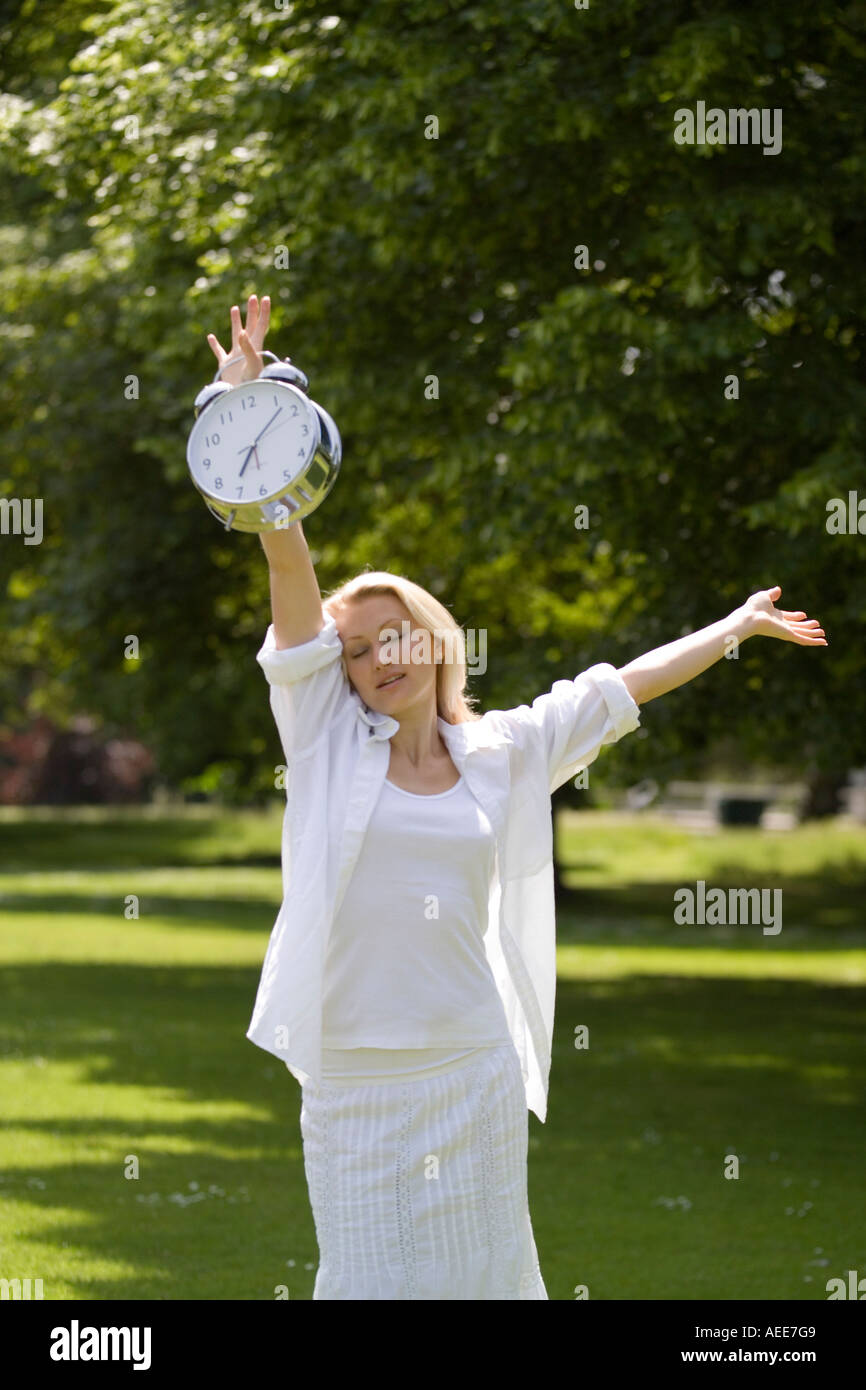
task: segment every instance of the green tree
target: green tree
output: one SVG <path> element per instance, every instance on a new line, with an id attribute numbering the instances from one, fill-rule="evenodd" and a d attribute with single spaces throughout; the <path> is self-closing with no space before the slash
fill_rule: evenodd
<path id="1" fill-rule="evenodd" d="M 862 536 L 827 533 L 826 501 L 862 486 L 862 356 L 863 21 L 855 7 L 826 13 L 782 4 L 565 6 L 545 0 L 492 8 L 439 3 L 268 6 L 266 4 L 69 4 L 49 37 L 41 7 L 22 3 L 7 31 L 0 110 L 0 157 L 6 188 L 0 281 L 4 302 L 3 494 L 45 498 L 45 538 L 40 547 L 2 538 L 3 624 L 9 651 L 0 679 L 5 716 L 86 707 L 152 743 L 172 780 L 216 766 L 225 788 L 268 788 L 279 752 L 253 658 L 267 622 L 267 578 L 256 538 L 222 533 L 191 486 L 184 459 L 193 396 L 215 365 L 204 340 L 252 290 L 273 296 L 271 348 L 300 362 L 344 435 L 343 477 L 306 529 L 325 589 L 365 565 L 402 570 L 437 593 L 468 627 L 486 630 L 489 671 L 478 688 L 487 707 L 515 705 L 599 659 L 617 663 L 719 617 L 757 588 L 782 583 L 784 601 L 822 619 L 832 645 L 820 656 L 761 641 L 645 711 L 645 737 L 626 741 L 616 760 L 622 779 L 687 771 L 725 737 L 742 755 L 837 775 L 866 754 L 859 616 L 863 597 Z M 675 111 L 697 105 L 782 111 L 783 148 L 675 143 Z M 141 639 L 139 663 L 123 658 L 127 634 Z"/>

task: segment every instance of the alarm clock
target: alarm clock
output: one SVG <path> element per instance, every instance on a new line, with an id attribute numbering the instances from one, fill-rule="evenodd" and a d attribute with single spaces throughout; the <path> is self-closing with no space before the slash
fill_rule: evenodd
<path id="1" fill-rule="evenodd" d="M 308 396 L 308 378 L 289 360 L 266 351 L 261 354 L 275 360 L 255 379 L 233 386 L 219 379 L 224 368 L 243 357 L 230 358 L 221 364 L 213 380 L 200 391 L 194 402 L 196 420 L 188 438 L 187 460 L 192 480 L 210 511 L 229 530 L 258 532 L 281 529 L 311 514 L 331 491 L 340 468 L 342 445 L 332 416 Z"/>

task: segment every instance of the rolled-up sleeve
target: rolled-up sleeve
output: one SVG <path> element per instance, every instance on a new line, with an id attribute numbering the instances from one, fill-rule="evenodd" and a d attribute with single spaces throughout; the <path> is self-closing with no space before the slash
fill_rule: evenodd
<path id="1" fill-rule="evenodd" d="M 307 643 L 277 650 L 273 625 L 268 627 L 264 642 L 256 658 L 269 682 L 271 706 L 287 762 L 311 749 L 335 721 L 353 711 L 351 687 L 342 664 L 342 642 L 333 616 L 325 613 L 323 629 Z"/>
<path id="2" fill-rule="evenodd" d="M 602 747 L 615 742 L 640 725 L 640 711 L 618 671 L 610 663 L 598 663 L 571 680 L 555 681 L 550 691 L 537 697 L 530 706 L 522 706 L 508 713 L 534 728 L 541 737 L 547 761 L 551 793 L 595 760 Z"/>

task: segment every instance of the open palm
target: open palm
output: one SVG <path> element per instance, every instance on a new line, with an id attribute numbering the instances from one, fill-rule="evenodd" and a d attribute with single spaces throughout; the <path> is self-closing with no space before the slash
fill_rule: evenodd
<path id="1" fill-rule="evenodd" d="M 781 585 L 768 590 L 756 592 L 746 601 L 745 608 L 756 614 L 754 631 L 759 634 L 803 645 L 828 645 L 823 630 L 817 620 L 809 620 L 804 612 L 777 610 L 774 605 L 781 593 Z"/>
<path id="2" fill-rule="evenodd" d="M 233 385 L 255 379 L 261 374 L 263 363 L 261 352 L 269 325 L 271 304 L 269 296 L 263 296 L 260 305 L 256 294 L 251 294 L 248 301 L 245 329 L 241 325 L 240 311 L 237 305 L 231 307 L 232 346 L 229 352 L 225 351 L 213 333 L 207 335 L 207 340 L 220 366 L 232 358 L 241 358 L 222 371 L 221 380 Z"/>

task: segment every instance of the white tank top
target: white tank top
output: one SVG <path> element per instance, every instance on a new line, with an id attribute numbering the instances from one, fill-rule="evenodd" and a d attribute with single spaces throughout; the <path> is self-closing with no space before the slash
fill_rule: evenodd
<path id="1" fill-rule="evenodd" d="M 323 1079 L 372 1080 L 380 1076 L 438 1074 L 482 1048 L 510 1043 L 504 1009 L 483 946 L 495 852 L 495 834 L 487 816 L 461 777 L 452 789 L 433 795 L 412 794 L 386 780 L 372 813 L 356 866 L 331 930 L 325 964 L 323 1015 Z"/>

